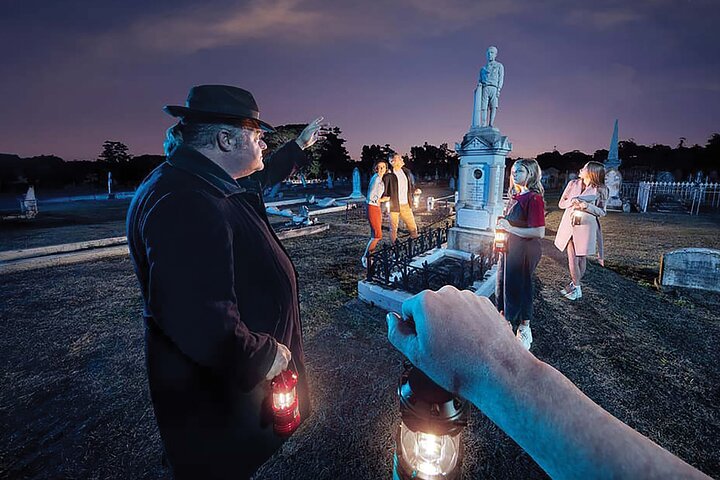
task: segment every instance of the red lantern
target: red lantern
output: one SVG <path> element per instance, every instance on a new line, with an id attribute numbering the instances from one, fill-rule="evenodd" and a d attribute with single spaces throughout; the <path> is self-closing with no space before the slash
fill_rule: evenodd
<path id="1" fill-rule="evenodd" d="M 301 421 L 296 385 L 297 387 L 297 374 L 289 370 L 285 370 L 274 378 L 271 382 L 272 396 L 272 408 L 274 416 L 274 430 L 277 435 L 284 437 L 291 435 L 297 428 Z"/>

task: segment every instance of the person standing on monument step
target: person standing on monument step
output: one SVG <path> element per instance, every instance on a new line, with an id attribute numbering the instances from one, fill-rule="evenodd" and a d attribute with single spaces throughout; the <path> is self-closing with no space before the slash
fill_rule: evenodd
<path id="1" fill-rule="evenodd" d="M 561 251 L 566 250 L 567 252 L 571 282 L 560 291 L 568 300 L 575 301 L 582 297 L 581 280 L 586 270 L 587 264 L 586 257 L 597 253 L 600 264 L 604 265 L 604 247 L 599 218 L 606 215 L 605 207 L 609 194 L 608 189 L 605 184 L 605 167 L 601 162 L 589 161 L 579 172 L 579 178 L 569 182 L 562 195 L 559 202 L 559 207 L 565 210 L 560 223 L 554 244 Z"/>
<path id="2" fill-rule="evenodd" d="M 385 196 L 389 197 L 390 207 L 390 233 L 391 241 L 394 245 L 397 239 L 397 233 L 400 219 L 402 219 L 412 238 L 418 238 L 418 230 L 411 207 L 412 203 L 412 196 L 415 191 L 413 175 L 409 169 L 405 167 L 403 157 L 396 153 L 392 153 L 387 156 L 392 168 L 392 169 L 384 175 L 383 180 L 385 188 Z"/>
<path id="3" fill-rule="evenodd" d="M 533 315 L 533 274 L 542 254 L 541 241 L 545 234 L 545 215 L 544 190 L 541 183 L 541 169 L 534 159 L 519 159 L 512 165 L 508 195 L 510 198 L 503 217 L 499 218 L 497 226 L 508 233 L 507 245 L 505 253 L 501 253 L 498 265 L 496 292 L 497 307 L 504 315 L 507 321 L 513 326 L 517 325 L 516 337 L 528 351 L 533 340 L 530 325 Z"/>
<path id="4" fill-rule="evenodd" d="M 270 381 L 289 366 L 297 375 L 300 417 L 306 419 L 310 411 L 310 398 L 304 359 L 297 272 L 288 254 L 269 224 L 262 196 L 262 187 L 276 184 L 310 161 L 304 150 L 323 138 L 327 131 L 321 116 L 309 124 L 298 136 L 263 161 L 263 132 L 273 132 L 272 127 L 259 119 L 259 109 L 251 93 L 235 86 L 202 85 L 191 88 L 185 106 L 166 106 L 164 110 L 179 121 L 168 129 L 165 145 L 167 159 L 142 182 L 131 203 L 127 219 L 128 243 L 131 259 L 141 287 L 145 325 L 146 366 L 152 402 L 166 457 L 176 479 L 248 479 L 285 441 L 274 433 Z"/>

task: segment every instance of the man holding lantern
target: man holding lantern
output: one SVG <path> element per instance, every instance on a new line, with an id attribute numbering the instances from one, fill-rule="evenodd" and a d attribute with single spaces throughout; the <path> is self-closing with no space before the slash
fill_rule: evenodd
<path id="1" fill-rule="evenodd" d="M 490 300 L 467 290 L 461 291 L 447 285 L 436 292 L 425 290 L 402 303 L 402 315 L 390 312 L 387 316 L 389 341 L 411 362 L 441 388 L 467 399 L 515 441 L 553 478 L 663 478 L 704 479 L 708 477 L 617 419 L 586 396 L 559 371 L 539 360 L 517 342 L 511 329 Z"/>
<path id="2" fill-rule="evenodd" d="M 272 127 L 259 119 L 259 110 L 251 93 L 233 86 L 203 85 L 191 88 L 185 106 L 168 106 L 163 110 L 180 120 L 168 130 L 165 145 L 167 158 L 139 187 L 129 209 L 127 224 L 130 254 L 142 291 L 146 329 L 146 361 L 152 401 L 165 452 L 176 479 L 247 478 L 281 446 L 283 440 L 309 412 L 309 397 L 305 369 L 296 272 L 294 265 L 268 222 L 261 193 L 263 185 L 275 184 L 309 161 L 303 151 L 323 137 L 326 130 L 321 117 L 309 124 L 300 135 L 263 162 L 263 132 L 273 132 Z M 285 403 L 293 407 L 279 431 L 273 417 Z M 279 407 L 273 392 L 287 387 L 290 380 L 293 388 L 281 391 Z M 286 377 L 278 375 L 287 369 L 293 372 Z"/>

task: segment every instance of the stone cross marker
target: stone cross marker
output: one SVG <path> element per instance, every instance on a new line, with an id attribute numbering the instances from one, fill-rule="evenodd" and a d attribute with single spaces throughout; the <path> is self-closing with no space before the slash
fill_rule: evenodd
<path id="1" fill-rule="evenodd" d="M 659 282 L 662 287 L 681 287 L 715 291 L 720 293 L 720 250 L 701 248 L 687 248 L 664 253 L 661 258 Z"/>

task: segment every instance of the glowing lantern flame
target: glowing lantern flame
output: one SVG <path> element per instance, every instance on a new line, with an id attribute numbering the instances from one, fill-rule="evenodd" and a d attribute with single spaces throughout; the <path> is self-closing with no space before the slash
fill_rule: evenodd
<path id="1" fill-rule="evenodd" d="M 300 419 L 299 405 L 296 388 L 297 386 L 297 375 L 293 372 L 286 370 L 275 377 L 271 382 L 272 396 L 272 406 L 274 417 L 274 432 L 280 436 L 288 436 L 296 430 L 300 423 Z"/>

